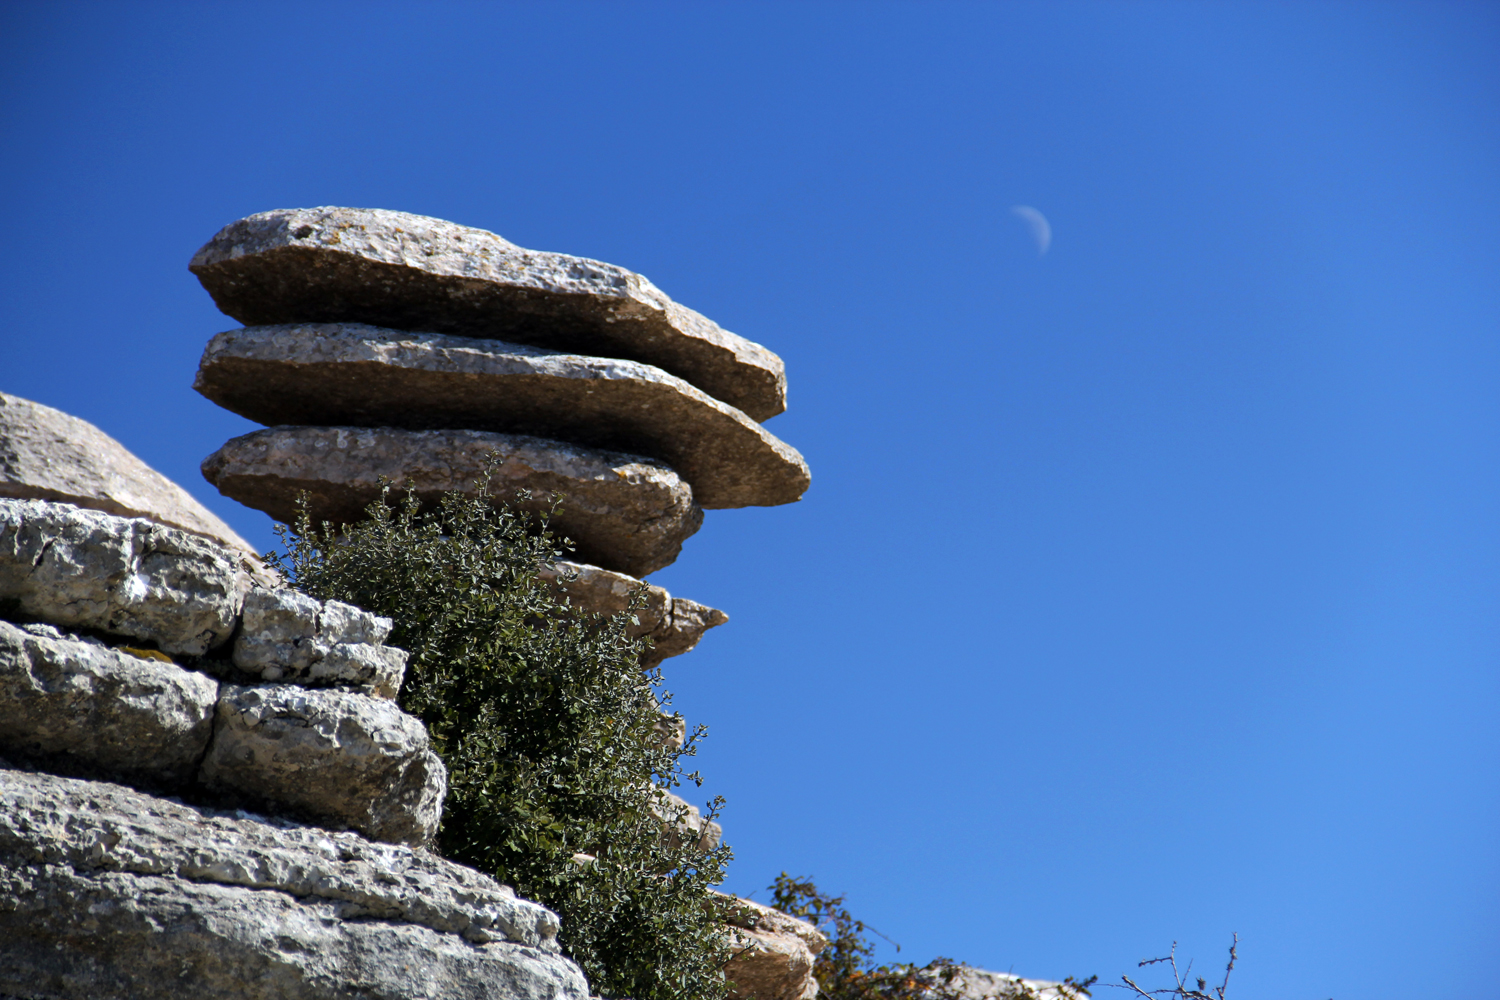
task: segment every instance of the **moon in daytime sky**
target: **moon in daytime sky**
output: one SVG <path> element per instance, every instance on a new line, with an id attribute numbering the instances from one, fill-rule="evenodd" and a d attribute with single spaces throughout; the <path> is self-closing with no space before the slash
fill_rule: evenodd
<path id="1" fill-rule="evenodd" d="M 1038 256 L 1044 255 L 1050 246 L 1051 238 L 1051 226 L 1043 214 L 1034 207 L 1022 205 L 1012 206 L 1012 212 L 1024 222 L 1030 230 L 1038 249 Z"/>

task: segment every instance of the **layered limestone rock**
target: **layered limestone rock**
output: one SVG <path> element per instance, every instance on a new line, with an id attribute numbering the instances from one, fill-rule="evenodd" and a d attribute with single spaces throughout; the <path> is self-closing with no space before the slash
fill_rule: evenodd
<path id="1" fill-rule="evenodd" d="M 223 312 L 248 325 L 318 322 L 361 322 L 384 327 L 500 339 L 584 354 L 640 361 L 671 373 L 760 421 L 785 410 L 785 381 L 782 360 L 764 348 L 724 330 L 705 317 L 672 301 L 642 276 L 616 266 L 584 258 L 523 249 L 490 232 L 422 216 L 382 210 L 324 207 L 263 212 L 228 225 L 195 255 L 190 266 Z"/>
<path id="2" fill-rule="evenodd" d="M 194 387 L 213 402 L 262 424 L 393 426 L 409 429 L 461 428 L 527 434 L 645 455 L 665 461 L 692 486 L 694 498 L 705 509 L 778 505 L 796 501 L 808 487 L 811 476 L 800 454 L 741 412 L 662 370 L 636 362 L 558 353 L 499 341 L 400 331 L 350 322 L 251 327 L 217 334 L 204 352 Z"/>
<path id="3" fill-rule="evenodd" d="M 257 555 L 254 549 L 182 488 L 146 465 L 118 442 L 86 421 L 31 401 L 0 392 L 0 498 L 63 502 L 127 517 L 140 517 L 198 534 L 252 557 Z"/>
<path id="4" fill-rule="evenodd" d="M 654 645 L 641 656 L 642 667 L 653 667 L 666 658 L 686 653 L 696 646 L 705 631 L 729 621 L 724 612 L 687 599 L 672 597 L 664 588 L 595 566 L 560 560 L 541 569 L 540 576 L 552 584 L 577 607 L 587 612 L 608 615 L 629 609 L 632 592 L 645 588 L 643 605 L 634 611 L 640 623 L 630 629 L 632 636 L 650 638 Z"/>
<path id="5" fill-rule="evenodd" d="M 139 518 L 123 518 L 66 504 L 31 500 L 0 500 L 0 611 L 7 603 L 25 615 L 70 628 L 95 629 L 153 643 L 166 653 L 198 656 L 224 643 L 234 630 L 242 597 L 251 583 L 238 554 L 195 534 Z"/>
<path id="6" fill-rule="evenodd" d="M 813 925 L 753 901 L 725 896 L 728 912 L 728 935 L 733 957 L 725 969 L 726 977 L 734 984 L 730 996 L 742 1000 L 812 1000 L 819 991 L 813 972 L 814 958 L 828 943 L 827 937 Z"/>
<path id="7" fill-rule="evenodd" d="M 254 588 L 245 597 L 241 624 L 232 648 L 232 662 L 240 671 L 256 675 L 266 681 L 285 681 L 307 685 L 354 685 L 380 698 L 395 699 L 403 680 L 407 658 L 405 650 L 383 645 L 393 626 L 392 620 L 337 601 L 322 602 L 294 590 Z"/>
<path id="8" fill-rule="evenodd" d="M 1078 1000 L 1082 994 L 1057 982 L 1027 979 L 1007 973 L 994 972 L 967 966 L 958 966 L 951 980 L 944 983 L 944 990 L 948 995 L 968 1000 Z"/>
<path id="9" fill-rule="evenodd" d="M 671 792 L 659 788 L 655 790 L 656 798 L 651 807 L 652 814 L 662 826 L 663 838 L 669 849 L 674 850 L 686 844 L 702 852 L 710 851 L 718 847 L 722 841 L 723 831 L 719 823 L 704 818 L 698 808 Z"/>
<path id="10" fill-rule="evenodd" d="M 201 768 L 200 780 L 211 789 L 230 792 L 324 824 L 351 828 L 375 840 L 421 845 L 431 842 L 440 822 L 447 785 L 446 768 L 431 749 L 426 727 L 389 701 L 338 690 L 312 690 L 294 685 L 239 686 L 224 684 L 217 705 L 213 738 Z"/>
<path id="11" fill-rule="evenodd" d="M 410 491 L 428 507 L 450 490 L 475 496 L 476 484 L 489 468 L 488 493 L 516 508 L 537 513 L 551 510 L 553 493 L 565 496 L 550 528 L 575 542 L 577 558 L 641 577 L 674 562 L 685 539 L 698 530 L 703 516 L 690 488 L 668 465 L 653 459 L 523 435 L 465 430 L 414 431 L 387 427 L 324 427 L 278 426 L 234 438 L 203 462 L 203 475 L 225 495 L 265 512 L 284 524 L 296 521 L 298 496 L 306 493 L 311 522 L 351 523 L 364 519 L 366 506 L 379 499 L 385 485 L 398 495 Z M 517 490 L 530 491 L 530 500 L 517 500 Z"/>
<path id="12" fill-rule="evenodd" d="M 314 1000 L 355 998 L 512 997 L 521 1000 L 585 1000 L 590 993 L 579 969 L 559 954 L 556 916 L 476 872 L 409 848 L 369 843 L 356 835 L 186 806 L 115 785 L 0 769 L 0 995 L 67 1000 L 130 996 L 136 1000 L 175 1000 L 183 996 Z"/>

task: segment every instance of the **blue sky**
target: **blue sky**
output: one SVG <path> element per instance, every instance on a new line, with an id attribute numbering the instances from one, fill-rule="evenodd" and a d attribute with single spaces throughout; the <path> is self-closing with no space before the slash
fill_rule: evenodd
<path id="1" fill-rule="evenodd" d="M 814 472 L 805 501 L 781 508 L 715 512 L 657 583 L 729 611 L 732 621 L 666 670 L 681 710 L 713 730 L 699 760 L 737 856 L 728 888 L 748 894 L 784 870 L 814 877 L 921 962 L 937 954 L 1033 976 L 1118 975 L 1172 943 L 1210 969 L 1240 933 L 1239 998 L 1395 998 L 1436 989 L 1479 998 L 1500 982 L 1500 481 L 1500 8 L 1480 3 L 29 4 L 0 4 L 0 388 L 88 418 L 186 487 L 262 548 L 274 544 L 268 518 L 217 496 L 196 464 L 249 424 L 192 393 L 195 362 L 211 334 L 231 327 L 185 268 L 193 251 L 230 220 L 264 209 L 329 204 L 411 210 L 493 230 L 521 245 L 617 262 L 787 360 L 790 408 L 767 427 L 803 451 Z M 1012 205 L 1044 211 L 1054 242 L 1040 257 Z"/>

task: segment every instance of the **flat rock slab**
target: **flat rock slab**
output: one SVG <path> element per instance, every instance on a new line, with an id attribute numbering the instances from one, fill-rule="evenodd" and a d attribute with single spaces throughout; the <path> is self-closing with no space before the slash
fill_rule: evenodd
<path id="1" fill-rule="evenodd" d="M 579 353 L 640 361 L 669 372 L 762 421 L 785 410 L 785 369 L 779 357 L 671 300 L 642 276 L 616 266 L 578 257 L 523 249 L 494 234 L 427 217 L 389 211 L 325 207 L 270 211 L 228 225 L 195 255 L 190 266 L 223 312 L 248 325 L 314 322 L 359 322 L 394 328 L 493 338 Z"/>
<path id="2" fill-rule="evenodd" d="M 0 608 L 9 603 L 23 614 L 70 628 L 95 629 L 154 643 L 167 653 L 197 656 L 226 642 L 234 629 L 244 592 L 251 586 L 239 553 L 192 533 L 139 518 L 125 518 L 67 504 L 33 500 L 0 500 Z"/>
<path id="3" fill-rule="evenodd" d="M 410 333 L 359 324 L 305 324 L 251 327 L 215 335 L 204 353 L 194 387 L 207 398 L 249 419 L 272 425 L 395 426 L 413 430 L 458 428 L 528 434 L 663 459 L 691 485 L 697 503 L 705 509 L 777 505 L 796 501 L 809 485 L 810 475 L 800 454 L 739 411 L 659 369 L 635 362 L 557 353 L 515 344 L 429 333 Z"/>
<path id="4" fill-rule="evenodd" d="M 434 505 L 445 492 L 460 491 L 472 496 L 489 459 L 496 460 L 488 492 L 520 509 L 538 512 L 549 510 L 554 492 L 566 497 L 549 526 L 575 543 L 578 558 L 639 577 L 675 562 L 684 540 L 701 527 L 703 512 L 694 502 L 691 488 L 665 462 L 524 435 L 462 430 L 416 431 L 382 427 L 275 427 L 234 438 L 203 462 L 203 475 L 224 494 L 289 525 L 297 517 L 297 497 L 306 492 L 313 522 L 352 523 L 364 519 L 366 506 L 380 498 L 384 480 L 397 495 L 411 489 L 423 504 Z M 516 490 L 530 491 L 532 500 L 517 501 Z"/>
<path id="5" fill-rule="evenodd" d="M 674 850 L 683 845 L 690 845 L 699 852 L 712 851 L 722 843 L 723 832 L 721 825 L 714 821 L 705 819 L 698 808 L 674 793 L 658 788 L 650 811 L 662 827 L 663 840 L 669 849 Z"/>
<path id="6" fill-rule="evenodd" d="M 374 840 L 421 845 L 430 842 L 438 829 L 447 788 L 446 769 L 430 748 L 428 734 L 420 720 L 401 711 L 390 701 L 347 691 L 310 689 L 286 684 L 246 687 L 224 684 L 217 707 L 214 735 L 199 776 L 205 785 L 303 816 L 312 821 L 353 829 Z"/>
<path id="7" fill-rule="evenodd" d="M 626 575 L 590 565 L 560 560 L 542 568 L 540 575 L 552 584 L 577 607 L 587 612 L 607 615 L 622 612 L 628 608 L 632 592 L 641 587 L 646 587 L 645 604 L 636 611 L 640 624 L 631 628 L 632 635 L 650 637 L 654 646 L 641 657 L 642 668 L 653 667 L 666 658 L 686 653 L 696 646 L 705 631 L 728 621 L 728 614 L 684 598 L 674 598 L 665 589 Z"/>
<path id="8" fill-rule="evenodd" d="M 404 677 L 407 655 L 404 650 L 383 645 L 393 626 L 392 620 L 337 601 L 320 601 L 296 590 L 254 588 L 245 596 L 241 621 L 230 656 L 235 667 L 269 682 L 284 681 L 311 686 L 352 685 L 378 697 L 395 699 Z"/>
<path id="9" fill-rule="evenodd" d="M 141 1000 L 193 997 L 312 1000 L 369 998 L 504 997 L 520 1000 L 586 1000 L 588 987 L 576 966 L 559 955 L 556 916 L 476 872 L 409 848 L 370 843 L 357 836 L 184 806 L 112 784 L 0 770 L 0 994 L 80 1000 L 127 996 Z"/>
<path id="10" fill-rule="evenodd" d="M 63 502 L 127 517 L 144 517 L 158 523 L 193 532 L 254 557 L 259 554 L 244 540 L 173 481 L 161 475 L 92 424 L 52 408 L 0 392 L 0 498 L 41 500 Z"/>
<path id="11" fill-rule="evenodd" d="M 0 752 L 44 761 L 73 773 L 103 774 L 154 787 L 177 790 L 191 783 L 211 737 L 219 684 L 211 678 L 164 660 L 110 648 L 98 640 L 66 635 L 47 625 L 17 626 L 0 620 Z"/>
<path id="12" fill-rule="evenodd" d="M 819 992 L 813 969 L 815 957 L 828 943 L 826 936 L 811 924 L 750 900 L 726 897 L 729 925 L 726 930 L 733 956 L 725 968 L 726 977 L 735 984 L 730 996 L 739 1000 L 812 1000 Z"/>

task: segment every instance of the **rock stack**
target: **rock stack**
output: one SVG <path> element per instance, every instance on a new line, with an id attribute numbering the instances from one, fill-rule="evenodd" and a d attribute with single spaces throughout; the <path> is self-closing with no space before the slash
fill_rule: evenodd
<path id="1" fill-rule="evenodd" d="M 194 387 L 211 401 L 268 427 L 230 441 L 202 464 L 205 476 L 224 494 L 286 522 L 300 493 L 309 495 L 313 521 L 355 521 L 385 481 L 426 501 L 452 489 L 469 490 L 491 456 L 499 463 L 491 489 L 506 500 L 527 489 L 537 510 L 556 492 L 565 496 L 553 528 L 573 540 L 577 559 L 549 571 L 574 604 L 590 611 L 618 611 L 643 577 L 672 563 L 708 509 L 785 504 L 800 498 L 810 481 L 800 453 L 765 431 L 759 423 L 785 410 L 785 377 L 780 358 L 669 299 L 642 276 L 610 264 L 519 247 L 492 233 L 422 216 L 382 210 L 318 208 L 264 212 L 228 225 L 194 256 L 190 266 L 222 311 L 248 326 L 214 336 L 204 353 Z M 728 620 L 723 613 L 650 586 L 639 631 L 655 641 L 647 665 L 691 649 L 705 630 Z"/>

